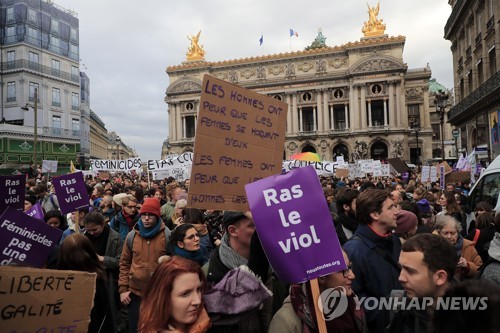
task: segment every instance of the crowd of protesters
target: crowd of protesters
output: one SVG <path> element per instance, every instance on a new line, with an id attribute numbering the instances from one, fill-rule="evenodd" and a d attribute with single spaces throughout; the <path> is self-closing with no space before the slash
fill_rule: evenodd
<path id="1" fill-rule="evenodd" d="M 270 266 L 258 237 L 251 213 L 245 212 L 203 210 L 187 207 L 189 180 L 177 181 L 173 178 L 153 182 L 128 175 L 117 175 L 110 179 L 85 178 L 90 199 L 89 206 L 64 216 L 60 213 L 58 200 L 51 183 L 44 180 L 28 180 L 24 207 L 25 211 L 39 202 L 43 210 L 45 223 L 64 232 L 61 241 L 53 250 L 47 262 L 47 268 L 96 272 L 97 280 L 89 332 L 319 332 L 311 290 L 308 283 L 290 285 L 280 280 Z M 347 266 L 345 270 L 318 278 L 320 291 L 342 287 L 348 300 L 346 312 L 325 323 L 328 332 L 428 332 L 483 331 L 484 326 L 500 330 L 499 318 L 495 313 L 500 304 L 500 213 L 495 216 L 490 203 L 482 202 L 475 204 L 474 221 L 467 223 L 466 214 L 471 213 L 467 203 L 468 183 L 448 184 L 444 190 L 437 184 L 421 184 L 415 178 L 405 182 L 398 178 L 375 178 L 338 179 L 331 177 L 320 177 L 326 203 L 329 208 Z M 360 297 L 415 299 L 426 297 L 436 298 L 446 296 L 489 296 L 488 310 L 474 317 L 460 312 L 442 312 L 431 307 L 418 311 L 398 311 L 370 310 L 355 306 Z"/>

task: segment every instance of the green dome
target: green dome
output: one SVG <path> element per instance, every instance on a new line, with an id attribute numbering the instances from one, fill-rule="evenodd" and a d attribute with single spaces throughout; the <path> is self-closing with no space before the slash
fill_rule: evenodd
<path id="1" fill-rule="evenodd" d="M 439 83 L 437 82 L 435 78 L 431 78 L 429 81 L 429 94 L 431 95 L 435 95 L 439 93 L 448 93 L 448 89 Z"/>

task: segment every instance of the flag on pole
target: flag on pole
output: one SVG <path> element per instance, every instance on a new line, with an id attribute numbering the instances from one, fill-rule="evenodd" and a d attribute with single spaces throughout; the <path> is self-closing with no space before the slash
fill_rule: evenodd
<path id="1" fill-rule="evenodd" d="M 70 162 L 70 173 L 75 173 L 76 171 L 76 169 L 74 165 L 72 159 Z"/>
<path id="2" fill-rule="evenodd" d="M 263 36 L 262 34 L 259 40 L 259 45 L 261 46 L 263 43 Z"/>
<path id="3" fill-rule="evenodd" d="M 289 29 L 290 34 L 290 38 L 291 37 L 295 35 L 297 37 L 299 36 L 297 31 L 292 30 L 294 29 Z"/>

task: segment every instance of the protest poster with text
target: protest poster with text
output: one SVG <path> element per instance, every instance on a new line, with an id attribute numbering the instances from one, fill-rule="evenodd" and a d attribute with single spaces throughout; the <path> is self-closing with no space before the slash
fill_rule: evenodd
<path id="1" fill-rule="evenodd" d="M 16 210 L 10 207 L 8 207 L 0 218 L 0 266 L 9 265 L 17 265 L 37 267 L 43 267 L 45 264 L 51 249 L 58 243 L 61 238 L 62 234 L 61 230 L 50 226 L 41 221 L 28 216 L 22 212 Z"/>
<path id="2" fill-rule="evenodd" d="M 0 268 L 0 293 L 2 297 L 0 304 L 0 312 L 2 316 L 2 332 L 44 333 L 53 332 L 64 333 L 79 332 L 87 332 L 90 320 L 90 312 L 92 307 L 96 285 L 96 273 L 39 269 L 24 267 L 5 266 Z"/>
<path id="3" fill-rule="evenodd" d="M 291 283 L 298 283 L 317 278 L 346 268 L 341 248 L 319 180 L 313 167 L 308 166 L 303 168 L 296 169 L 283 175 L 275 175 L 252 183 L 245 186 L 251 210 L 259 237 L 269 262 L 281 280 Z"/>
<path id="4" fill-rule="evenodd" d="M 53 183 L 60 207 L 61 213 L 67 214 L 76 211 L 80 208 L 90 206 L 89 198 L 82 172 L 73 173 L 53 178 Z"/>
<path id="5" fill-rule="evenodd" d="M 21 175 L 4 176 L 0 176 L 0 213 L 1 215 L 8 206 L 13 208 L 17 210 L 24 210 L 25 189 L 26 176 L 21 174 Z"/>
<path id="6" fill-rule="evenodd" d="M 188 198 L 188 207 L 222 210 L 234 210 L 247 211 L 249 207 L 245 193 L 244 185 L 281 172 L 285 135 L 287 104 L 279 100 L 250 91 L 230 83 L 205 75 L 203 80 L 194 148 L 193 161 Z"/>
<path id="7" fill-rule="evenodd" d="M 44 221 L 44 215 L 43 210 L 40 204 L 41 203 L 37 203 L 23 213 L 27 214 L 26 215 L 42 221 Z"/>
<path id="8" fill-rule="evenodd" d="M 57 172 L 58 166 L 58 161 L 50 160 L 43 160 L 42 163 L 42 172 L 45 173 L 53 173 Z"/>

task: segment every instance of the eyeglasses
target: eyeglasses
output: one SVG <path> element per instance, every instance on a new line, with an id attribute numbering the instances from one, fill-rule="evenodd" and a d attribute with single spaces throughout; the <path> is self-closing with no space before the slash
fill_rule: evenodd
<path id="1" fill-rule="evenodd" d="M 184 238 L 184 239 L 188 239 L 192 241 L 193 240 L 196 238 L 200 238 L 202 236 L 198 233 L 194 233 L 196 234 L 193 234 Z"/>
<path id="2" fill-rule="evenodd" d="M 341 271 L 344 277 L 347 278 L 349 276 L 349 272 L 353 271 L 352 270 L 352 265 L 348 265 L 347 268 Z"/>

